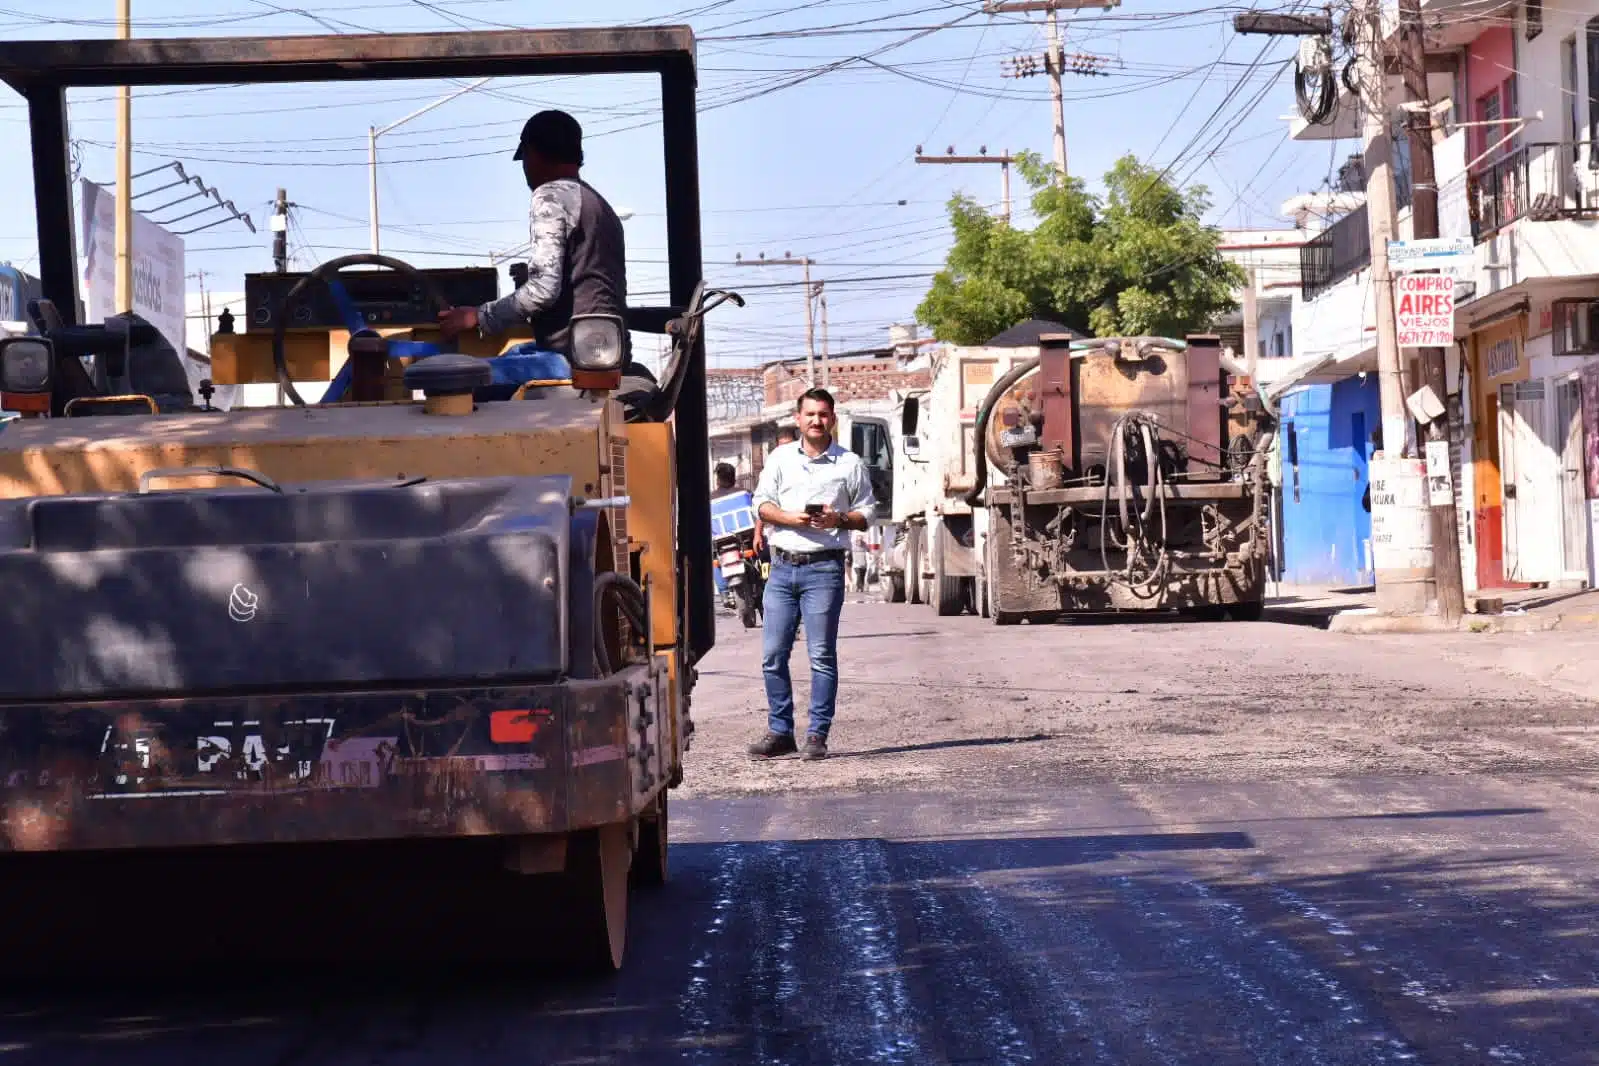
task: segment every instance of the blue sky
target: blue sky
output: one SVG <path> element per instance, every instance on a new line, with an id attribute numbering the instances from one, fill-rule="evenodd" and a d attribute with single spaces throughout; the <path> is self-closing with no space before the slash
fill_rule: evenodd
<path id="1" fill-rule="evenodd" d="M 1048 80 L 1005 78 L 1002 59 L 1044 49 L 1042 15 L 985 15 L 980 0 L 658 0 L 588 0 L 583 4 L 511 0 L 132 0 L 139 36 L 271 35 L 687 22 L 699 36 L 701 177 L 707 281 L 744 291 L 749 307 L 721 309 L 708 336 L 713 366 L 804 355 L 804 311 L 797 267 L 735 268 L 734 257 L 805 255 L 817 261 L 812 276 L 827 280 L 831 350 L 883 344 L 889 323 L 908 320 L 950 243 L 945 204 L 957 189 L 998 206 L 998 168 L 916 165 L 914 149 L 1052 152 Z M 1066 50 L 1107 57 L 1106 77 L 1068 75 L 1065 105 L 1069 169 L 1093 181 L 1125 151 L 1171 168 L 1175 179 L 1209 186 L 1217 225 L 1281 227 L 1278 204 L 1292 193 L 1320 188 L 1355 144 L 1298 145 L 1285 138 L 1294 93 L 1285 67 L 1295 42 L 1232 33 L 1236 5 L 1183 9 L 1166 0 L 1128 0 L 1120 9 L 1061 14 Z M 585 176 L 617 206 L 636 213 L 627 223 L 631 290 L 638 303 L 665 295 L 665 241 L 656 82 L 648 77 L 503 79 L 452 101 L 382 137 L 379 181 L 384 251 L 423 265 L 475 265 L 527 241 L 527 191 L 510 153 L 522 120 L 542 106 L 562 106 L 582 120 L 588 136 Z M 367 246 L 367 127 L 386 125 L 458 87 L 437 81 L 138 90 L 134 103 L 135 172 L 176 160 L 252 215 L 257 234 L 232 221 L 186 238 L 191 289 L 238 290 L 243 272 L 271 269 L 269 204 L 280 185 L 296 205 L 290 243 L 296 269 Z M 0 89 L 0 256 L 28 269 L 37 266 L 25 110 L 9 90 Z M 112 36 L 113 0 L 0 0 L 0 30 L 8 39 Z M 72 132 L 83 177 L 113 181 L 115 116 L 108 90 L 83 90 L 73 95 Z"/>

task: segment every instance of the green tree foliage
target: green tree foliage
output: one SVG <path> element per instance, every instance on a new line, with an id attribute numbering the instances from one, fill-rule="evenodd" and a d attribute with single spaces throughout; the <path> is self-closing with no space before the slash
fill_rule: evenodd
<path id="1" fill-rule="evenodd" d="M 1032 191 L 1030 203 L 1038 224 L 1030 231 L 1013 229 L 966 195 L 956 195 L 948 207 L 956 239 L 945 264 L 916 312 L 918 321 L 931 328 L 938 339 L 957 344 L 979 344 L 1027 318 L 1045 318 L 1097 336 L 1180 336 L 1209 326 L 1217 316 L 1237 308 L 1233 293 L 1246 282 L 1245 272 L 1218 252 L 1218 231 L 1200 221 L 1210 205 L 1205 187 L 1177 188 L 1131 155 L 1122 157 L 1105 176 L 1103 196 L 1090 195 L 1078 178 L 1058 182 L 1053 168 L 1031 154 L 1019 158 L 1017 169 Z"/>

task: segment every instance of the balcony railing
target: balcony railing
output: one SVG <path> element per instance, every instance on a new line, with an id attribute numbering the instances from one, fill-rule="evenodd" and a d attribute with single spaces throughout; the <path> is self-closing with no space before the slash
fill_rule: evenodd
<path id="1" fill-rule="evenodd" d="M 1370 264 L 1370 242 L 1367 211 L 1362 205 L 1303 245 L 1300 254 L 1302 294 L 1305 300 L 1313 299 L 1347 277 Z"/>
<path id="2" fill-rule="evenodd" d="M 1599 217 L 1599 158 L 1594 142 L 1545 142 L 1529 144 L 1499 159 L 1476 168 L 1466 177 L 1473 238 L 1481 242 L 1522 217 L 1538 221 Z"/>

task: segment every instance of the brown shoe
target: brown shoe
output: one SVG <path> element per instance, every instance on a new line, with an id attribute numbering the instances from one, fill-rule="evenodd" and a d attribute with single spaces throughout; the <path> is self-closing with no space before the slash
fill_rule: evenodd
<path id="1" fill-rule="evenodd" d="M 818 734 L 808 734 L 801 757 L 806 761 L 818 761 L 827 757 L 827 745 L 826 738 Z"/>
<path id="2" fill-rule="evenodd" d="M 753 756 L 768 759 L 784 755 L 794 754 L 798 749 L 793 733 L 785 733 L 768 732 L 762 740 L 750 746 L 747 750 Z"/>

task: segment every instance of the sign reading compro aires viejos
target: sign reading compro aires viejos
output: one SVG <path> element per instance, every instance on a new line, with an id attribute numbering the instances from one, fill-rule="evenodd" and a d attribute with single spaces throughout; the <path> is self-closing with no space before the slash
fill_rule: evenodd
<path id="1" fill-rule="evenodd" d="M 1454 344 L 1454 299 L 1456 280 L 1449 274 L 1400 274 L 1394 279 L 1398 342 L 1400 347 L 1448 347 Z"/>

